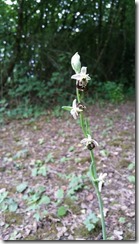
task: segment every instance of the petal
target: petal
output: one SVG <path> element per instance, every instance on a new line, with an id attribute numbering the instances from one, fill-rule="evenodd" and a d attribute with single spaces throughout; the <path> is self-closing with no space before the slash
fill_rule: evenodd
<path id="1" fill-rule="evenodd" d="M 87 73 L 86 78 L 86 80 L 91 80 L 91 79 Z"/>
<path id="2" fill-rule="evenodd" d="M 92 140 L 96 147 L 97 146 L 98 148 L 99 145 L 97 141 L 93 139 Z"/>
<path id="3" fill-rule="evenodd" d="M 87 140 L 85 137 L 84 139 L 80 141 L 82 144 L 86 144 Z"/>
<path id="4" fill-rule="evenodd" d="M 77 107 L 76 110 L 78 112 L 82 112 L 83 110 Z"/>
<path id="5" fill-rule="evenodd" d="M 72 108 L 75 109 L 76 109 L 76 99 L 74 99 L 72 104 Z"/>
<path id="6" fill-rule="evenodd" d="M 82 79 L 82 75 L 79 73 L 80 74 L 75 74 L 71 76 L 71 79 L 80 80 Z"/>
<path id="7" fill-rule="evenodd" d="M 101 180 L 98 185 L 99 189 L 99 192 L 101 192 L 103 182 Z"/>
<path id="8" fill-rule="evenodd" d="M 82 75 L 86 75 L 87 71 L 87 67 L 84 67 L 84 65 L 81 69 L 81 73 Z"/>
<path id="9" fill-rule="evenodd" d="M 75 113 L 77 112 L 73 109 L 72 108 L 71 112 L 70 112 L 74 119 L 77 119 L 78 113 Z"/>
<path id="10" fill-rule="evenodd" d="M 102 179 L 106 178 L 107 174 L 108 173 L 104 173 L 102 176 Z"/>

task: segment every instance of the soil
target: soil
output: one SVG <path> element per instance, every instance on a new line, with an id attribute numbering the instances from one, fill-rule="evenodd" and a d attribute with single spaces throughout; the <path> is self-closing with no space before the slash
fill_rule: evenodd
<path id="1" fill-rule="evenodd" d="M 89 177 L 89 173 L 90 159 L 89 150 L 85 149 L 80 142 L 84 137 L 78 122 L 73 119 L 66 110 L 56 117 L 50 111 L 47 116 L 42 116 L 38 118 L 31 118 L 19 120 L 6 121 L 0 129 L 0 204 L 2 210 L 0 218 L 0 231 L 2 240 L 102 240 L 102 233 L 100 220 L 95 226 L 90 232 L 84 222 L 92 212 L 99 217 L 99 208 L 97 199 L 94 188 Z M 103 104 L 98 104 L 90 106 L 89 110 L 85 112 L 90 121 L 93 138 L 99 143 L 99 147 L 95 147 L 94 154 L 98 173 L 108 173 L 101 192 L 104 206 L 106 228 L 107 234 L 107 238 L 111 240 L 135 240 L 135 186 L 134 182 L 135 170 L 135 106 L 134 102 L 127 102 L 119 105 Z M 3 200 L 1 196 L 7 191 L 7 195 Z M 60 212 L 61 205 L 64 210 Z"/>

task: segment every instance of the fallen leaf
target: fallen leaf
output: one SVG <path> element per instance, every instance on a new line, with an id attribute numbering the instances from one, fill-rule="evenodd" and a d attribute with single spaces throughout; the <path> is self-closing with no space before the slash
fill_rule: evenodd
<path id="1" fill-rule="evenodd" d="M 122 240 L 123 238 L 123 231 L 114 230 L 114 233 L 115 237 L 119 238 L 118 239 L 118 240 Z"/>
<path id="2" fill-rule="evenodd" d="M 89 201 L 93 200 L 93 194 L 89 194 L 86 198 L 87 201 Z"/>
<path id="3" fill-rule="evenodd" d="M 60 238 L 62 235 L 63 237 L 63 235 L 67 230 L 68 229 L 64 226 L 65 227 L 58 227 L 56 228 L 58 231 L 57 237 Z"/>

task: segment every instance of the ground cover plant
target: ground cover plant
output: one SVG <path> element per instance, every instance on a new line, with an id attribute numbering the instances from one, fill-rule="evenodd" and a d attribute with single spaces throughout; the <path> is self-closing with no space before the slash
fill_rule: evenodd
<path id="1" fill-rule="evenodd" d="M 101 223 L 96 219 L 100 220 L 98 203 L 96 195 L 89 177 L 89 173 L 90 157 L 80 142 L 82 139 L 82 132 L 78 123 L 73 123 L 73 119 L 68 113 L 64 112 L 64 116 L 56 116 L 51 112 L 48 116 L 44 115 L 37 118 L 32 118 L 13 120 L 5 120 L 4 125 L 0 129 L 1 138 L 0 143 L 0 202 L 1 214 L 0 227 L 1 239 L 6 240 L 101 240 L 102 236 Z M 116 105 L 108 103 L 101 104 L 97 103 L 88 107 L 86 112 L 90 122 L 90 126 L 94 136 L 99 142 L 99 150 L 96 146 L 95 153 L 95 158 L 98 172 L 107 172 L 107 180 L 102 191 L 102 197 L 104 205 L 105 222 L 107 233 L 107 239 L 118 240 L 135 240 L 135 154 L 134 150 L 135 146 L 135 123 L 134 102 L 127 102 Z"/>

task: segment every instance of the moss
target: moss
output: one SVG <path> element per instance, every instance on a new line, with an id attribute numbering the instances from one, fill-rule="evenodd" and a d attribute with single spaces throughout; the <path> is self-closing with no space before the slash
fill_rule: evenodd
<path id="1" fill-rule="evenodd" d="M 108 144 L 111 146 L 118 147 L 122 147 L 122 143 L 123 143 L 121 139 L 116 139 L 112 141 Z"/>
<path id="2" fill-rule="evenodd" d="M 126 159 L 122 159 L 122 161 L 121 159 L 118 165 L 120 168 L 127 168 L 130 162 L 130 161 Z"/>
<path id="3" fill-rule="evenodd" d="M 0 184 L 0 189 L 5 188 L 7 192 L 8 190 L 9 192 L 10 193 L 15 193 L 16 192 L 16 188 L 10 185 L 4 184 Z"/>
<path id="4" fill-rule="evenodd" d="M 86 238 L 84 239 L 92 238 L 90 239 L 97 237 L 102 230 L 101 231 L 101 227 L 100 224 L 96 224 L 95 229 L 91 230 L 93 231 L 88 231 L 86 227 L 83 225 L 80 226 L 74 230 L 74 235 L 77 239 L 77 237 L 80 238 Z"/>
<path id="5" fill-rule="evenodd" d="M 134 233 L 128 230 L 127 230 L 124 235 L 123 241 L 124 240 L 135 240 L 135 238 Z"/>
<path id="6" fill-rule="evenodd" d="M 69 206 L 69 208 L 73 213 L 74 214 L 80 214 L 80 210 L 81 210 L 79 206 L 80 205 L 75 204 L 75 202 L 70 198 L 68 197 L 64 199 L 64 204 Z"/>
<path id="7" fill-rule="evenodd" d="M 114 206 L 115 204 L 119 204 L 119 202 L 113 201 L 109 203 L 111 205 L 109 206 Z"/>
<path id="8" fill-rule="evenodd" d="M 132 146 L 131 144 L 122 144 L 122 146 L 121 146 L 123 150 L 130 150 Z"/>
<path id="9" fill-rule="evenodd" d="M 21 225 L 22 223 L 23 218 L 22 214 L 18 213 L 10 212 L 5 212 L 5 222 L 8 224 Z"/>
<path id="10" fill-rule="evenodd" d="M 29 235 L 31 236 L 28 236 L 22 240 L 29 240 L 29 241 L 33 240 L 37 240 L 37 236 L 33 235 Z"/>
<path id="11" fill-rule="evenodd" d="M 34 235 L 32 234 L 24 238 L 24 240 L 37 240 L 35 241 L 40 240 L 55 240 L 55 239 L 57 235 L 57 231 L 54 223 L 51 223 L 51 227 L 50 228 L 48 227 L 39 228 L 34 234 Z"/>
<path id="12" fill-rule="evenodd" d="M 119 136 L 127 136 L 131 135 L 131 132 L 127 131 L 121 131 L 119 134 Z"/>
<path id="13" fill-rule="evenodd" d="M 5 166 L 1 166 L 0 168 L 0 172 L 2 172 L 6 171 L 6 167 Z"/>

